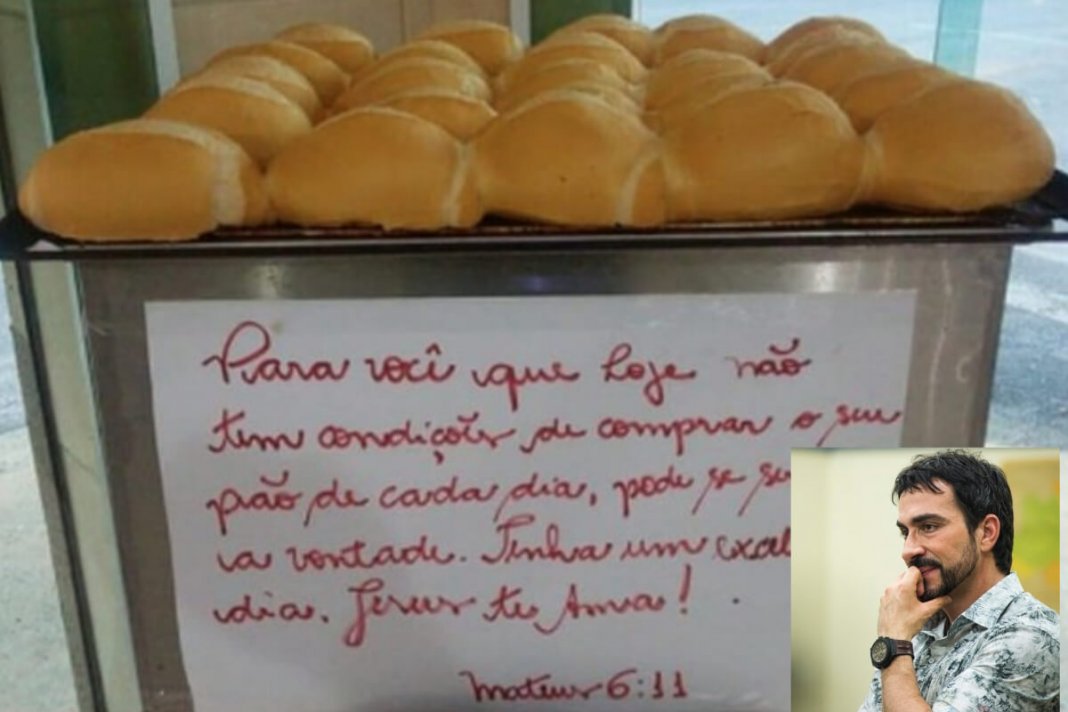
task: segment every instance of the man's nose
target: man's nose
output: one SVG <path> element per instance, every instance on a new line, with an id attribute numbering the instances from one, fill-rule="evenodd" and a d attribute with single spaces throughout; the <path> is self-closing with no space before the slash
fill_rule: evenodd
<path id="1" fill-rule="evenodd" d="M 907 567 L 916 558 L 921 556 L 925 553 L 925 549 L 917 543 L 915 536 L 910 533 L 905 539 L 903 544 L 902 557 Z"/>

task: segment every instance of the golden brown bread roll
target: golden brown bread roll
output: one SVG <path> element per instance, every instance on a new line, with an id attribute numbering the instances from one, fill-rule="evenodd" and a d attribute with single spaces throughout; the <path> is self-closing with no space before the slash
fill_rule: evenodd
<path id="1" fill-rule="evenodd" d="M 557 30 L 549 39 L 577 32 L 592 32 L 603 35 L 617 42 L 628 50 L 644 65 L 648 66 L 653 62 L 654 36 L 650 29 L 638 22 L 617 14 L 596 14 L 583 17 Z"/>
<path id="2" fill-rule="evenodd" d="M 814 32 L 818 38 L 822 32 L 824 37 L 834 36 L 836 30 L 827 28 L 835 28 L 852 33 L 864 35 L 876 41 L 885 42 L 886 38 L 872 25 L 859 19 L 836 16 L 822 16 L 809 18 L 794 24 L 781 33 L 767 45 L 764 60 L 767 65 L 778 64 L 781 60 L 781 56 L 799 42 L 806 43 L 812 41 L 806 38 Z M 779 72 L 772 69 L 772 73 L 778 76 Z"/>
<path id="3" fill-rule="evenodd" d="M 745 74 L 768 75 L 758 64 L 738 54 L 705 49 L 694 49 L 678 55 L 653 69 L 649 74 L 645 84 L 645 107 L 655 110 L 687 95 L 693 86 L 704 81 L 709 77 Z"/>
<path id="4" fill-rule="evenodd" d="M 654 55 L 654 64 L 658 65 L 689 50 L 698 49 L 708 49 L 739 54 L 759 63 L 764 57 L 764 43 L 757 37 L 725 19 L 710 15 L 690 15 L 664 24 L 658 29 Z"/>
<path id="5" fill-rule="evenodd" d="M 707 105 L 734 91 L 761 87 L 772 83 L 773 79 L 769 73 L 762 70 L 757 72 L 747 72 L 709 76 L 691 85 L 685 93 L 677 96 L 654 110 L 647 110 L 643 117 L 648 126 L 659 133 L 664 133 L 686 122 L 695 113 Z"/>
<path id="6" fill-rule="evenodd" d="M 238 46 L 226 49 L 209 59 L 208 66 L 228 57 L 246 55 L 266 55 L 274 57 L 288 64 L 305 76 L 314 87 L 323 105 L 328 107 L 348 84 L 348 77 L 336 63 L 317 52 L 295 43 L 279 40 Z"/>
<path id="7" fill-rule="evenodd" d="M 865 154 L 864 145 L 839 107 L 822 92 L 794 82 L 778 82 L 763 87 L 734 91 L 693 113 L 687 122 L 664 134 L 664 147 L 668 184 L 668 214 L 670 220 L 769 220 L 827 214 L 850 208 L 860 188 Z"/>
<path id="8" fill-rule="evenodd" d="M 311 122 L 299 106 L 266 83 L 242 77 L 214 75 L 209 74 L 182 84 L 164 96 L 144 114 L 146 118 L 163 119 L 188 123 L 216 130 L 237 141 L 260 166 L 265 166 L 281 148 L 297 137 L 311 130 Z"/>
<path id="9" fill-rule="evenodd" d="M 461 20 L 441 23 L 433 26 L 418 35 L 415 39 L 430 39 L 443 41 L 452 44 L 462 50 L 476 61 L 489 76 L 495 75 L 508 64 L 519 58 L 523 50 L 522 44 L 517 35 L 508 27 L 498 23 L 481 20 Z"/>
<path id="10" fill-rule="evenodd" d="M 482 218 L 474 181 L 468 167 L 467 147 L 437 125 L 411 114 L 382 107 L 364 107 L 330 118 L 280 152 L 268 169 L 266 186 L 280 220 L 306 226 L 333 226 L 358 223 L 380 225 L 386 228 L 430 229 L 472 226 Z"/>
<path id="11" fill-rule="evenodd" d="M 559 59 L 542 66 L 513 83 L 504 91 L 498 93 L 494 103 L 499 111 L 507 111 L 539 94 L 565 87 L 599 85 L 606 86 L 630 97 L 633 105 L 634 87 L 609 66 L 595 60 L 585 58 Z"/>
<path id="12" fill-rule="evenodd" d="M 378 58 L 354 77 L 354 83 L 373 73 L 381 71 L 395 62 L 417 58 L 426 58 L 449 62 L 485 78 L 485 73 L 481 66 L 462 50 L 454 45 L 438 40 L 415 40 L 401 45 L 391 50 Z"/>
<path id="13" fill-rule="evenodd" d="M 85 241 L 189 240 L 220 225 L 259 225 L 272 218 L 259 171 L 238 144 L 215 131 L 163 120 L 137 119 L 75 133 L 45 151 L 32 168 L 19 194 L 19 209 L 39 228 L 62 236 Z"/>
<path id="14" fill-rule="evenodd" d="M 882 39 L 846 26 L 832 24 L 820 27 L 802 35 L 795 41 L 783 47 L 781 51 L 772 58 L 765 58 L 765 66 L 772 75 L 782 78 L 798 59 L 811 51 L 833 46 L 854 44 L 871 45 L 885 44 Z"/>
<path id="15" fill-rule="evenodd" d="M 219 75 L 238 76 L 265 82 L 299 105 L 311 121 L 315 123 L 323 117 L 324 108 L 314 88 L 305 76 L 289 65 L 273 57 L 265 55 L 244 55 L 226 58 L 213 63 L 208 67 L 184 80 L 183 84 L 200 78 Z"/>
<path id="16" fill-rule="evenodd" d="M 1054 171 L 1054 149 L 1046 131 L 1018 98 L 1000 87 L 963 78 L 934 85 L 911 100 L 890 108 L 879 116 L 866 136 L 873 179 L 865 197 L 869 202 L 913 209 L 960 211 L 978 210 L 1026 198 L 1045 184 Z"/>
<path id="17" fill-rule="evenodd" d="M 292 42 L 316 51 L 334 62 L 347 74 L 354 75 L 374 59 L 374 46 L 365 36 L 346 26 L 327 23 L 304 23 L 287 28 L 276 35 L 276 39 Z"/>
<path id="18" fill-rule="evenodd" d="M 910 100 L 938 83 L 959 78 L 952 73 L 931 63 L 914 60 L 910 62 L 866 74 L 838 87 L 830 94 L 839 104 L 850 118 L 856 130 L 860 133 L 866 132 L 883 112 L 892 107 Z"/>
<path id="19" fill-rule="evenodd" d="M 389 63 L 380 70 L 370 73 L 351 86 L 339 97 L 332 108 L 333 113 L 340 113 L 351 108 L 376 103 L 395 95 L 422 89 L 436 89 L 449 91 L 488 101 L 492 94 L 489 86 L 481 76 L 450 62 L 424 57 L 415 57 Z"/>
<path id="20" fill-rule="evenodd" d="M 484 101 L 477 98 L 439 89 L 423 89 L 395 95 L 375 104 L 376 105 L 416 115 L 439 126 L 461 141 L 468 141 L 481 132 L 498 113 Z"/>
<path id="21" fill-rule="evenodd" d="M 628 82 L 635 83 L 644 79 L 646 72 L 645 66 L 620 44 L 600 34 L 589 32 L 575 32 L 555 38 L 550 42 L 543 42 L 529 50 L 521 59 L 507 67 L 497 78 L 496 84 L 498 93 L 508 92 L 513 86 L 526 81 L 530 76 L 539 72 L 548 66 L 569 59 L 585 59 L 599 62 L 613 71 Z"/>
<path id="22" fill-rule="evenodd" d="M 507 96 L 499 101 L 496 107 L 499 113 L 507 113 L 543 95 L 558 91 L 567 91 L 589 95 L 597 98 L 620 110 L 636 115 L 640 114 L 640 106 L 630 93 L 617 88 L 611 85 L 594 81 L 586 81 L 578 80 L 571 83 L 567 83 L 548 89 L 529 92 L 510 92 Z"/>
<path id="23" fill-rule="evenodd" d="M 648 225 L 662 222 L 664 215 L 662 176 L 657 174 L 658 141 L 633 113 L 617 109 L 594 96 L 560 89 L 543 95 L 496 119 L 472 144 L 475 170 L 486 211 L 515 218 L 576 225 Z"/>
<path id="24" fill-rule="evenodd" d="M 800 55 L 783 74 L 783 78 L 804 83 L 828 93 L 866 74 L 902 65 L 914 61 L 904 50 L 885 43 L 873 42 L 846 43 L 814 48 Z"/>

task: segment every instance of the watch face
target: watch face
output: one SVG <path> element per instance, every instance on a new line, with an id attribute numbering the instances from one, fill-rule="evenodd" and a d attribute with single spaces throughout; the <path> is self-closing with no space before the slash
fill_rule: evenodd
<path id="1" fill-rule="evenodd" d="M 879 663 L 885 660 L 889 654 L 889 647 L 886 641 L 882 639 L 878 639 L 873 645 L 870 652 L 873 662 Z"/>

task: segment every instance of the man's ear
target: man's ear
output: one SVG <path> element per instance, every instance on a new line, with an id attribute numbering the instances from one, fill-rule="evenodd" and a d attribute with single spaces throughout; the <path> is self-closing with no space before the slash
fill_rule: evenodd
<path id="1" fill-rule="evenodd" d="M 980 551 L 985 553 L 992 551 L 998 540 L 1000 535 L 1001 525 L 1000 520 L 995 514 L 987 514 L 980 522 L 976 532 Z"/>

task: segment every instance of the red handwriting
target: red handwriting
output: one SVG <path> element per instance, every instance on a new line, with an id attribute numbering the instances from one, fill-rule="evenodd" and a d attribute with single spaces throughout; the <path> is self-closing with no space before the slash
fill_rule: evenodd
<path id="1" fill-rule="evenodd" d="M 285 622 L 305 622 L 313 618 L 316 614 L 316 608 L 309 604 L 300 604 L 292 602 L 274 603 L 272 591 L 265 591 L 264 596 L 271 600 L 254 604 L 251 595 L 245 594 L 240 603 L 222 611 L 213 608 L 212 615 L 218 623 L 225 625 L 232 624 L 258 623 L 266 621 L 279 620 Z"/>
<path id="2" fill-rule="evenodd" d="M 514 587 L 507 584 L 501 586 L 497 595 L 492 599 L 488 605 L 489 610 L 482 614 L 482 618 L 488 622 L 495 622 L 499 619 L 529 621 L 537 617 L 540 612 L 540 607 L 535 604 L 526 604 L 519 598 L 524 590 L 520 587 Z"/>
<path id="3" fill-rule="evenodd" d="M 474 672 L 463 670 L 458 675 L 467 678 L 474 701 L 478 703 L 500 701 L 522 701 L 526 700 L 547 701 L 580 699 L 587 700 L 604 687 L 604 682 L 583 686 L 572 683 L 555 683 L 549 673 L 526 677 L 524 682 L 506 685 L 485 683 L 479 680 Z"/>
<path id="4" fill-rule="evenodd" d="M 492 432 L 477 425 L 481 415 L 477 410 L 469 415 L 456 415 L 456 423 L 437 425 L 427 421 L 422 429 L 414 425 L 410 419 L 400 426 L 378 430 L 352 429 L 337 425 L 326 425 L 318 432 L 317 441 L 323 450 L 337 450 L 355 448 L 366 451 L 373 449 L 386 450 L 415 447 L 432 448 L 438 465 L 444 461 L 443 449 L 451 447 L 468 446 L 486 446 L 495 451 L 501 442 L 515 436 L 515 428 Z"/>
<path id="5" fill-rule="evenodd" d="M 353 595 L 355 610 L 354 619 L 344 635 L 343 642 L 350 647 L 361 647 L 367 638 L 367 628 L 370 620 L 395 615 L 403 617 L 450 615 L 459 617 L 466 608 L 476 604 L 477 599 L 473 597 L 457 600 L 441 595 L 413 595 L 398 597 L 391 594 L 380 594 L 385 588 L 385 581 L 380 578 L 372 578 L 347 589 Z"/>
<path id="6" fill-rule="evenodd" d="M 718 492 L 728 486 L 741 483 L 748 479 L 746 475 L 740 474 L 735 474 L 733 470 L 729 468 L 712 467 L 707 472 L 706 484 L 704 489 L 699 497 L 691 509 L 691 515 L 696 515 L 700 510 L 707 495 L 713 492 Z"/>
<path id="7" fill-rule="evenodd" d="M 628 540 L 621 549 L 619 560 L 624 561 L 632 559 L 646 559 L 650 558 L 661 559 L 667 558 L 672 559 L 682 556 L 696 557 L 704 553 L 711 541 L 709 536 L 701 536 L 696 538 L 682 538 L 661 541 L 641 539 Z"/>
<path id="8" fill-rule="evenodd" d="M 503 511 L 509 504 L 529 499 L 538 499 L 547 497 L 557 499 L 576 500 L 581 498 L 587 493 L 588 487 L 587 483 L 583 482 L 576 483 L 566 479 L 554 476 L 549 482 L 541 481 L 539 473 L 534 471 L 527 480 L 513 486 L 501 500 L 494 514 L 493 521 L 498 522 Z M 591 505 L 596 504 L 596 500 L 591 494 L 590 499 Z"/>
<path id="9" fill-rule="evenodd" d="M 236 571 L 242 571 L 257 570 L 261 571 L 266 570 L 271 567 L 273 560 L 273 555 L 269 552 L 258 558 L 253 550 L 244 550 L 227 560 L 221 553 L 217 553 L 216 560 L 219 567 L 226 573 L 232 573 Z"/>
<path id="10" fill-rule="evenodd" d="M 525 454 L 531 454 L 538 446 L 559 440 L 581 439 L 587 435 L 587 431 L 583 429 L 578 429 L 569 423 L 561 424 L 559 418 L 554 418 L 550 424 L 540 426 L 525 445 L 520 445 L 519 450 Z"/>
<path id="11" fill-rule="evenodd" d="M 759 539 L 755 537 L 731 537 L 727 535 L 718 535 L 715 540 L 715 547 L 717 558 L 724 561 L 731 562 L 738 560 L 747 561 L 759 561 L 767 559 L 790 558 L 790 527 L 786 526 L 781 534 L 763 537 Z"/>
<path id="12" fill-rule="evenodd" d="M 208 450 L 217 454 L 229 450 L 256 450 L 263 451 L 298 450 L 303 447 L 305 439 L 304 430 L 299 430 L 294 433 L 277 433 L 273 434 L 249 433 L 235 426 L 246 418 L 245 410 L 232 414 L 227 409 L 223 409 L 220 419 L 212 428 L 211 433 L 219 438 L 214 444 L 208 445 Z"/>
<path id="13" fill-rule="evenodd" d="M 536 545 L 528 545 L 515 538 L 518 531 L 535 523 L 536 519 L 534 515 L 527 513 L 514 515 L 496 527 L 499 538 L 499 549 L 493 554 L 482 554 L 480 558 L 484 563 L 492 565 L 512 563 L 514 561 L 549 561 L 566 564 L 581 562 L 600 562 L 609 556 L 614 546 L 612 542 L 604 542 L 600 544 L 579 544 L 572 546 L 561 544 L 559 524 L 551 523 L 546 526 L 541 541 Z"/>
<path id="14" fill-rule="evenodd" d="M 597 428 L 598 436 L 603 440 L 624 439 L 635 437 L 657 437 L 673 440 L 676 455 L 683 455 L 686 450 L 687 439 L 694 435 L 716 436 L 722 433 L 749 436 L 759 436 L 769 428 L 774 420 L 771 415 L 758 422 L 750 419 L 731 416 L 712 421 L 702 416 L 686 417 L 668 421 L 643 421 L 612 417 L 607 417 L 601 420 Z"/>
<path id="15" fill-rule="evenodd" d="M 387 510 L 397 508 L 423 508 L 434 506 L 468 503 L 484 503 L 494 498 L 499 490 L 498 484 L 491 484 L 485 487 L 473 486 L 460 487 L 458 475 L 453 475 L 446 484 L 426 488 L 410 487 L 402 489 L 395 485 L 389 485 L 382 490 L 378 498 L 380 507 Z"/>
<path id="16" fill-rule="evenodd" d="M 900 420 L 903 414 L 902 410 L 896 410 L 891 413 L 883 413 L 881 408 L 871 409 L 841 404 L 836 407 L 836 420 L 826 430 L 817 443 L 817 447 L 822 447 L 834 431 L 840 427 L 848 427 L 854 425 L 890 425 Z"/>
<path id="17" fill-rule="evenodd" d="M 518 411 L 520 389 L 530 385 L 542 383 L 551 384 L 561 382 L 569 383 L 579 380 L 580 373 L 568 370 L 559 361 L 555 361 L 547 368 L 521 367 L 506 363 L 496 363 L 480 372 L 476 370 L 471 370 L 471 378 L 478 388 L 503 387 L 507 390 L 511 412 Z"/>
<path id="18" fill-rule="evenodd" d="M 321 490 L 311 500 L 306 510 L 303 523 L 304 527 L 308 527 L 316 510 L 360 508 L 366 506 L 370 500 L 366 498 L 360 498 L 355 491 L 349 488 L 341 489 L 338 479 L 334 478 L 330 487 Z"/>
<path id="19" fill-rule="evenodd" d="M 753 486 L 736 514 L 743 517 L 753 499 L 760 490 L 773 488 L 790 483 L 791 473 L 789 469 L 781 467 L 776 467 L 772 462 L 762 462 L 759 467 L 761 476 Z"/>
<path id="20" fill-rule="evenodd" d="M 758 561 L 790 557 L 790 528 L 788 525 L 782 533 L 761 537 L 734 537 L 724 534 L 713 536 L 706 536 L 658 540 L 648 540 L 644 538 L 627 540 L 620 549 L 619 561 L 635 559 L 676 559 L 686 557 L 699 557 L 708 554 L 714 559 L 730 562 L 738 560 L 745 561 Z"/>
<path id="21" fill-rule="evenodd" d="M 356 539 L 350 544 L 333 551 L 325 551 L 318 548 L 299 549 L 292 545 L 284 551 L 294 571 L 298 573 L 309 571 L 373 569 L 384 566 L 413 566 L 419 564 L 428 564 L 440 566 L 449 565 L 458 559 L 457 554 L 444 552 L 424 534 L 416 542 L 408 544 L 387 543 L 374 547 L 364 540 Z"/>
<path id="22" fill-rule="evenodd" d="M 216 497 L 208 501 L 205 506 L 215 514 L 220 534 L 227 537 L 229 517 L 239 512 L 250 511 L 292 511 L 304 495 L 279 489 L 287 485 L 290 472 L 284 471 L 278 481 L 268 479 L 265 475 L 259 477 L 259 481 L 270 490 L 258 490 L 249 494 L 243 494 L 234 488 L 226 488 Z"/>
<path id="23" fill-rule="evenodd" d="M 619 671 L 600 681 L 588 683 L 561 682 L 551 673 L 522 676 L 520 682 L 488 682 L 471 670 L 462 670 L 457 674 L 467 680 L 473 700 L 477 704 L 499 702 L 586 700 L 602 697 L 615 701 L 634 699 L 657 700 L 670 696 L 679 700 L 688 696 L 683 673 L 679 671 L 642 671 L 634 666 Z M 648 692 L 643 689 L 646 680 L 650 681 Z"/>
<path id="24" fill-rule="evenodd" d="M 596 600 L 584 599 L 580 595 L 577 584 L 572 583 L 569 587 L 567 596 L 560 611 L 555 620 L 547 623 L 536 620 L 532 622 L 533 628 L 543 635 L 553 635 L 560 629 L 566 620 L 577 620 L 585 618 L 600 618 L 614 615 L 619 616 L 642 613 L 658 613 L 666 607 L 667 599 L 663 596 L 645 592 L 639 592 L 626 596 Z"/>
<path id="25" fill-rule="evenodd" d="M 659 613 L 667 606 L 667 598 L 663 595 L 642 591 L 619 597 L 592 600 L 581 596 L 577 584 L 571 583 L 564 603 L 556 619 L 549 623 L 545 623 L 540 620 L 534 620 L 531 625 L 542 635 L 553 635 L 560 629 L 566 620 L 577 620 L 585 618 L 599 618 L 607 616 L 621 616 L 644 613 Z M 685 563 L 679 589 L 678 599 L 680 604 L 680 612 L 686 613 L 686 606 L 692 587 L 692 566 Z"/>
<path id="26" fill-rule="evenodd" d="M 600 366 L 605 383 L 624 381 L 644 381 L 642 392 L 647 401 L 657 407 L 664 403 L 665 396 L 664 385 L 665 381 L 687 381 L 695 379 L 698 375 L 695 370 L 681 371 L 675 363 L 670 362 L 662 366 L 652 361 L 631 360 L 633 349 L 629 343 L 624 342 L 615 346 L 608 357 Z"/>
<path id="27" fill-rule="evenodd" d="M 377 383 L 386 382 L 392 384 L 417 384 L 429 381 L 433 383 L 442 383 L 450 379 L 456 370 L 455 365 L 450 364 L 440 369 L 436 357 L 443 355 L 441 348 L 437 343 L 432 343 L 425 349 L 424 354 L 430 357 L 424 365 L 420 357 L 406 358 L 395 355 L 387 355 L 380 360 L 373 358 L 367 358 L 363 360 L 367 366 L 371 379 Z"/>
<path id="28" fill-rule="evenodd" d="M 819 412 L 804 410 L 794 418 L 789 429 L 793 430 L 808 430 L 822 418 L 823 414 Z"/>
<path id="29" fill-rule="evenodd" d="M 268 356 L 272 346 L 271 334 L 267 328 L 255 321 L 244 321 L 236 326 L 227 336 L 220 353 L 205 358 L 201 363 L 202 368 L 214 364 L 218 366 L 221 380 L 226 384 L 231 383 L 232 370 L 236 370 L 236 374 L 245 384 L 254 385 L 262 381 L 267 382 L 296 380 L 301 382 L 342 381 L 346 376 L 350 366 L 349 359 L 344 359 L 336 363 L 325 360 L 318 360 L 308 364 L 295 361 L 282 361 L 277 358 Z"/>
<path id="30" fill-rule="evenodd" d="M 668 468 L 666 472 L 657 475 L 649 474 L 644 474 L 614 481 L 611 488 L 619 494 L 623 518 L 629 518 L 633 500 L 657 497 L 669 492 L 690 489 L 694 483 L 693 478 L 676 471 L 673 463 Z"/>
<path id="31" fill-rule="evenodd" d="M 776 376 L 793 377 L 797 376 L 812 363 L 811 359 L 799 360 L 791 356 L 801 345 L 801 340 L 796 337 L 791 340 L 789 346 L 781 347 L 771 344 L 767 347 L 770 356 L 757 360 L 744 360 L 731 356 L 724 359 L 734 363 L 738 380 L 748 375 L 754 377 Z"/>

